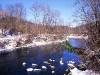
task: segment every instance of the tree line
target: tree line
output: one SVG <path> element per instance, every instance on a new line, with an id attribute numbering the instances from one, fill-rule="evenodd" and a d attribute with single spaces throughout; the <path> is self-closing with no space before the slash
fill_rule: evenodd
<path id="1" fill-rule="evenodd" d="M 19 31 L 22 35 L 23 34 L 25 33 L 34 35 L 43 34 L 67 34 L 68 26 L 64 26 L 64 22 L 62 18 L 60 16 L 60 12 L 56 10 L 52 10 L 48 4 L 44 4 L 36 2 L 33 2 L 35 3 L 31 6 L 30 7 L 29 9 L 31 10 L 33 18 L 32 21 L 27 21 L 26 16 L 27 18 L 27 14 L 28 14 L 26 9 L 22 3 L 10 4 L 6 5 L 6 8 L 2 8 L 2 5 L 0 5 L 0 27 L 2 31 L 2 35 L 4 35 L 8 29 L 9 30 L 11 31 L 15 34 L 17 34 Z"/>

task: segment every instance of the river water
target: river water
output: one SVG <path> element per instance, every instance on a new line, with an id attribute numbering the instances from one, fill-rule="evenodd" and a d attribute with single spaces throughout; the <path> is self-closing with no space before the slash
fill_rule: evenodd
<path id="1" fill-rule="evenodd" d="M 14 52 L 4 54 L 0 54 L 0 75 L 64 75 L 66 69 L 68 69 L 67 62 L 70 61 L 75 61 L 75 65 L 78 65 L 79 64 L 79 60 L 81 60 L 78 56 L 78 55 L 71 53 L 70 53 L 59 45 L 51 44 L 53 45 L 48 45 L 39 47 L 38 45 L 38 47 L 30 48 L 26 48 L 17 50 Z M 36 73 L 38 72 L 31 71 L 33 72 L 27 72 L 27 68 L 31 68 L 36 69 L 34 68 L 39 69 L 40 69 L 43 71 Z M 70 39 L 70 42 L 73 46 L 77 47 L 77 42 L 79 40 L 74 39 Z M 48 64 L 46 64 L 42 62 L 46 61 L 50 63 L 50 65 L 54 66 L 56 68 L 52 69 Z M 39 66 L 34 67 L 33 68 L 32 63 L 36 64 Z M 47 68 L 48 69 L 44 70 L 42 68 L 42 66 L 46 66 Z M 62 61 L 64 64 L 62 65 L 59 63 L 61 59 L 62 57 Z M 26 64 L 24 67 L 22 64 L 24 61 Z M 49 61 L 49 59 L 54 60 L 56 61 Z M 55 73 L 52 73 L 52 71 L 55 71 Z M 81 47 L 81 45 L 78 45 L 79 46 Z"/>

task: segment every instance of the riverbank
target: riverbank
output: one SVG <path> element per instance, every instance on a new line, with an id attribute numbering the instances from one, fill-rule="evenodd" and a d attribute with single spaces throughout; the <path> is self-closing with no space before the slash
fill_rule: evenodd
<path id="1" fill-rule="evenodd" d="M 0 54 L 3 53 L 5 53 L 17 50 L 18 49 L 28 47 L 34 47 L 39 46 L 46 45 L 54 43 L 60 43 L 65 41 L 65 38 L 67 40 L 71 38 L 82 38 L 86 39 L 87 36 L 82 37 L 84 36 L 82 34 L 81 36 L 75 35 L 70 34 L 72 35 L 63 35 L 63 38 L 61 39 L 56 36 L 56 35 L 51 34 L 45 35 L 47 34 L 43 35 L 44 34 L 39 35 L 36 37 L 34 37 L 28 34 L 23 34 L 25 35 L 15 35 L 11 36 L 9 35 L 5 37 L 1 37 L 0 40 Z M 30 36 L 31 36 L 31 38 L 27 37 Z"/>
<path id="2" fill-rule="evenodd" d="M 67 38 L 72 38 L 79 39 L 83 39 L 87 40 L 88 39 L 88 35 L 85 36 L 81 34 L 82 35 L 73 34 L 69 34 L 71 35 L 67 36 Z"/>
<path id="3" fill-rule="evenodd" d="M 76 68 L 72 69 L 71 70 L 71 75 L 100 75 L 99 73 L 95 73 L 94 71 L 88 69 L 84 71 L 79 70 Z"/>
<path id="4" fill-rule="evenodd" d="M 77 74 L 82 75 L 100 75 L 100 49 L 94 51 L 81 49 L 78 48 L 78 50 L 77 48 L 75 52 L 78 56 L 79 54 L 79 56 L 82 60 L 79 65 L 74 68 L 70 70 L 71 75 L 79 75 Z"/>
<path id="5" fill-rule="evenodd" d="M 11 35 L 10 37 L 6 37 L 6 38 L 0 39 L 2 42 L 4 42 L 5 44 L 3 44 L 4 47 L 0 48 L 0 54 L 2 54 L 2 53 L 8 53 L 8 52 L 16 51 L 17 49 L 21 49 L 22 48 L 38 47 L 39 46 L 49 45 L 49 44 L 57 44 L 57 43 L 61 43 L 64 42 L 65 40 L 55 40 L 55 41 L 52 41 L 52 40 L 47 40 L 47 41 L 42 40 L 40 37 L 39 39 L 33 39 L 31 43 L 25 44 L 25 41 L 24 41 L 25 39 L 28 40 L 24 37 L 23 39 L 21 36 L 14 36 L 12 37 Z M 20 42 L 20 45 L 17 48 L 16 46 L 18 45 L 17 42 Z M 22 40 L 20 41 L 20 40 Z M 23 42 L 21 43 L 21 42 Z M 24 43 L 22 44 L 22 43 Z M 36 37 L 35 37 L 36 38 Z M 7 44 L 6 44 L 7 43 Z"/>

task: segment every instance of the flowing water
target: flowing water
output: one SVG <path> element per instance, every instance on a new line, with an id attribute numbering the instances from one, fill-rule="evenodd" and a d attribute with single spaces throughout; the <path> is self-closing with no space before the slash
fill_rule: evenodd
<path id="1" fill-rule="evenodd" d="M 67 62 L 70 61 L 75 61 L 75 65 L 78 65 L 79 63 L 80 58 L 76 55 L 72 53 L 70 53 L 66 50 L 65 49 L 60 47 L 60 45 L 56 44 L 58 45 L 51 44 L 53 45 L 48 45 L 39 47 L 38 45 L 38 47 L 30 48 L 26 48 L 17 50 L 14 52 L 9 53 L 5 54 L 0 54 L 0 75 L 64 75 L 64 74 L 66 70 L 67 68 L 68 70 Z M 39 72 L 35 72 L 33 71 L 31 72 L 27 72 L 27 68 L 40 69 L 43 71 Z M 70 39 L 70 41 L 72 44 L 73 46 L 76 43 L 76 44 L 78 43 L 74 41 L 76 40 L 74 39 Z M 48 69 L 44 70 L 42 68 L 42 66 L 46 66 L 47 68 Z M 62 65 L 59 63 L 61 59 L 62 57 L 62 61 L 64 64 Z M 39 65 L 34 67 L 33 68 L 32 64 L 33 63 Z M 49 64 L 42 63 L 45 61 L 47 61 L 47 62 L 51 64 L 49 66 Z M 26 64 L 24 67 L 22 64 L 24 61 Z M 51 65 L 53 66 L 56 68 L 52 69 L 50 66 Z M 48 59 L 54 60 L 56 61 L 51 61 Z M 52 73 L 52 71 L 55 71 L 55 73 Z"/>

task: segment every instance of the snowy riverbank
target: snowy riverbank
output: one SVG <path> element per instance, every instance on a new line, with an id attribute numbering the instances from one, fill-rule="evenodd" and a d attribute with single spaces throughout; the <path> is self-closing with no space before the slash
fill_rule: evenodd
<path id="1" fill-rule="evenodd" d="M 84 71 L 79 70 L 76 68 L 72 69 L 71 70 L 71 75 L 100 75 L 100 74 L 96 73 L 91 70 L 88 70 L 88 69 Z"/>
<path id="2" fill-rule="evenodd" d="M 19 48 L 28 47 L 34 47 L 39 46 L 46 45 L 54 43 L 60 43 L 65 41 L 66 38 L 68 40 L 70 38 L 86 38 L 86 37 L 74 35 L 68 35 L 70 36 L 64 35 L 63 38 L 65 39 L 58 39 L 54 40 L 54 39 L 56 35 L 50 35 L 52 34 L 44 35 L 43 34 L 36 36 L 38 37 L 32 37 L 30 38 L 31 40 L 32 41 L 27 43 L 27 41 L 29 41 L 27 37 L 29 34 L 26 34 L 22 35 L 15 35 L 17 36 L 13 35 L 13 36 L 8 35 L 5 37 L 1 37 L 0 40 L 0 53 L 4 53 L 14 51 Z"/>
<path id="3" fill-rule="evenodd" d="M 6 37 L 0 38 L 0 53 L 7 53 L 8 52 L 14 51 L 21 48 L 25 48 L 25 47 L 36 47 L 36 46 L 42 46 L 43 45 L 53 44 L 54 43 L 56 44 L 56 43 L 61 43 L 61 42 L 64 42 L 65 40 L 54 40 L 53 42 L 52 40 L 49 39 L 49 40 L 47 40 L 45 41 L 43 40 L 43 37 L 38 39 L 38 37 L 35 37 L 31 40 L 31 43 L 26 43 L 27 38 L 26 38 L 27 36 L 26 35 L 20 35 L 20 36 L 6 36 Z M 18 44 L 20 44 L 19 46 Z M 18 46 L 17 45 L 18 45 Z"/>
<path id="4" fill-rule="evenodd" d="M 88 39 L 88 36 L 81 35 L 71 34 L 70 35 L 66 37 L 69 39 L 70 38 L 75 38 L 82 39 L 86 39 L 84 40 Z"/>

